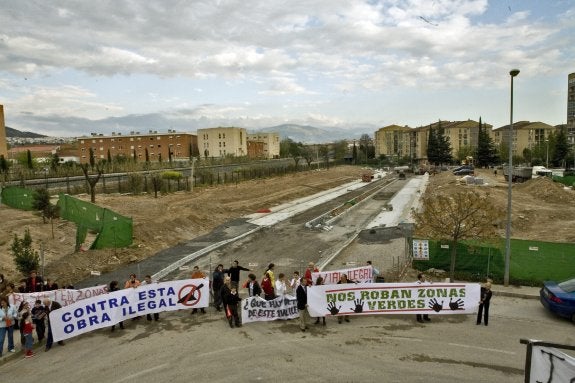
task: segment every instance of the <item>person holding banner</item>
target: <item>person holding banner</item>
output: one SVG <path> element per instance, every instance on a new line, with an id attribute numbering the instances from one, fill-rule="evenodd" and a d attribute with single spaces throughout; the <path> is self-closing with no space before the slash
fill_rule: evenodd
<path id="1" fill-rule="evenodd" d="M 50 350 L 53 344 L 53 337 L 52 330 L 49 317 L 49 313 L 58 309 L 62 308 L 61 304 L 60 303 L 55 301 L 51 301 L 50 299 L 44 299 L 44 306 L 46 310 L 48 317 L 48 332 L 45 350 L 46 352 Z M 58 344 L 61 345 L 65 345 L 64 341 L 59 341 Z"/>
<path id="2" fill-rule="evenodd" d="M 206 274 L 200 270 L 198 266 L 197 265 L 193 267 L 193 270 L 191 274 L 191 279 L 201 279 L 206 278 Z M 203 307 L 199 309 L 201 313 L 204 314 L 206 313 L 205 309 Z M 193 308 L 191 314 L 193 314 L 197 313 L 197 308 Z"/>
<path id="3" fill-rule="evenodd" d="M 350 280 L 347 278 L 347 274 L 342 274 L 339 281 L 336 283 L 338 284 L 357 283 L 354 281 Z M 350 321 L 347 315 L 341 315 L 339 316 L 338 317 L 338 323 L 341 324 L 343 319 L 347 322 L 351 322 Z"/>
<path id="4" fill-rule="evenodd" d="M 142 283 L 142 285 L 150 285 L 154 283 L 157 283 L 157 281 L 152 281 L 152 279 L 150 275 L 146 275 L 144 278 L 144 280 Z M 160 320 L 159 319 L 159 313 L 153 313 L 153 319 L 156 321 Z M 147 314 L 146 317 L 148 321 L 152 321 L 152 314 Z"/>
<path id="5" fill-rule="evenodd" d="M 12 306 L 8 304 L 8 300 L 3 297 L 0 301 L 0 357 L 2 356 L 4 341 L 7 334 L 8 338 L 8 352 L 15 352 L 14 345 L 14 338 L 13 334 L 14 326 L 14 322 L 17 318 L 16 309 Z"/>
<path id="6" fill-rule="evenodd" d="M 290 281 L 290 288 L 291 288 L 294 295 L 296 294 L 297 288 L 299 286 L 300 282 L 300 276 L 299 271 L 294 271 L 293 276 L 293 277 Z"/>
<path id="7" fill-rule="evenodd" d="M 307 325 L 309 316 L 307 309 L 308 306 L 307 301 L 307 289 L 309 282 L 307 278 L 303 277 L 300 282 L 300 284 L 296 290 L 297 306 L 299 313 L 299 326 L 301 331 L 304 332 L 308 329 Z"/>
<path id="8" fill-rule="evenodd" d="M 417 277 L 418 279 L 415 284 L 421 285 L 426 284 L 430 284 L 430 282 L 427 282 L 426 279 L 425 275 L 423 273 L 419 273 Z M 422 323 L 424 323 L 424 321 L 431 321 L 428 315 L 429 314 L 416 314 L 416 318 L 417 322 Z"/>
<path id="9" fill-rule="evenodd" d="M 491 285 L 491 281 L 492 280 L 488 279 L 484 286 L 481 287 L 480 299 L 478 311 L 476 324 L 480 326 L 482 319 L 483 314 L 483 321 L 485 326 L 488 326 L 489 313 L 490 301 L 492 296 Z"/>
<path id="10" fill-rule="evenodd" d="M 319 276 L 316 280 L 315 286 L 320 286 L 324 284 L 324 280 L 323 277 Z M 326 323 L 325 316 L 322 316 L 321 318 L 323 321 L 323 326 L 326 326 Z M 320 317 L 317 317 L 315 323 L 315 324 L 319 324 L 320 322 Z"/>
<path id="11" fill-rule="evenodd" d="M 222 301 L 220 292 L 224 282 L 224 277 L 225 275 L 223 271 L 223 264 L 218 264 L 212 275 L 212 284 L 213 300 L 214 306 L 217 311 L 221 311 Z"/>
<path id="12" fill-rule="evenodd" d="M 248 296 L 250 297 L 259 296 L 262 292 L 262 290 L 259 284 L 256 279 L 256 275 L 252 273 L 251 272 L 248 276 L 248 281 L 247 281 L 245 286 L 248 290 Z"/>
<path id="13" fill-rule="evenodd" d="M 38 338 L 38 342 L 42 342 L 45 336 L 45 327 L 46 311 L 42 304 L 41 300 L 36 300 L 34 306 L 31 311 L 33 323 L 36 329 L 37 336 Z"/>
<path id="14" fill-rule="evenodd" d="M 114 280 L 115 281 L 111 281 L 109 285 L 109 292 L 119 291 L 120 290 L 118 281 Z M 124 330 L 125 329 L 123 323 L 123 321 L 120 321 L 119 324 L 120 329 Z M 112 332 L 115 331 L 115 325 L 112 325 L 111 330 Z"/>
<path id="15" fill-rule="evenodd" d="M 285 280 L 285 274 L 281 272 L 278 276 L 278 280 L 275 283 L 275 290 L 276 296 L 281 297 L 283 297 L 287 292 L 287 286 Z"/>

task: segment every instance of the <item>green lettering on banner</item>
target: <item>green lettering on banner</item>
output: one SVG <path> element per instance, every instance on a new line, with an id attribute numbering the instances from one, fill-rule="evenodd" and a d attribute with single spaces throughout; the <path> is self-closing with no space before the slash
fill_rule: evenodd
<path id="1" fill-rule="evenodd" d="M 460 297 L 465 297 L 466 295 L 466 289 L 464 288 L 460 288 L 459 291 Z"/>
<path id="2" fill-rule="evenodd" d="M 326 294 L 326 300 L 329 304 L 329 302 L 334 302 L 335 304 L 336 300 L 336 295 L 334 294 Z"/>

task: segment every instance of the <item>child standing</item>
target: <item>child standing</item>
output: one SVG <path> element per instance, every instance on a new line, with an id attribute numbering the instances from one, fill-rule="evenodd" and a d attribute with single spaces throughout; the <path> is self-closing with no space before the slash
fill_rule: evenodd
<path id="1" fill-rule="evenodd" d="M 25 347 L 25 358 L 29 358 L 35 356 L 32 350 L 33 344 L 33 333 L 34 327 L 31 316 L 29 311 L 25 311 L 22 315 L 22 317 L 20 325 L 23 330 L 23 334 L 25 339 L 24 349 Z"/>

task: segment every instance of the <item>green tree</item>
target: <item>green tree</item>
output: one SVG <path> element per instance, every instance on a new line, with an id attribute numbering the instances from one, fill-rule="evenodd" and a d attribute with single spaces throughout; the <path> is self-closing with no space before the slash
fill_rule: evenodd
<path id="1" fill-rule="evenodd" d="M 319 155 L 325 162 L 326 169 L 329 169 L 329 146 L 327 145 L 322 145 L 318 147 L 319 153 Z"/>
<path id="2" fill-rule="evenodd" d="M 92 147 L 90 147 L 89 150 L 89 163 L 92 170 L 94 170 L 95 164 L 95 158 L 94 151 Z M 110 163 L 111 163 L 111 158 L 109 159 Z"/>
<path id="3" fill-rule="evenodd" d="M 449 142 L 449 137 L 445 135 L 445 132 L 439 120 L 436 138 L 438 147 L 438 160 L 439 164 L 447 164 L 452 162 L 451 147 L 450 140 Z"/>
<path id="4" fill-rule="evenodd" d="M 357 164 L 357 156 L 358 158 L 357 148 L 355 140 L 354 140 L 352 152 L 352 161 L 354 165 Z"/>
<path id="5" fill-rule="evenodd" d="M 371 139 L 369 135 L 367 134 L 362 134 L 360 138 L 360 146 L 359 148 L 362 153 L 362 158 L 364 161 L 364 163 L 367 163 L 368 157 L 370 151 Z"/>
<path id="6" fill-rule="evenodd" d="M 47 218 L 45 213 L 47 208 L 51 205 L 50 199 L 50 195 L 46 188 L 36 190 L 33 196 L 32 207 L 36 210 L 42 212 L 43 224 L 47 223 L 45 218 Z"/>
<path id="7" fill-rule="evenodd" d="M 494 238 L 498 235 L 497 230 L 497 225 L 503 218 L 504 212 L 492 204 L 488 193 L 482 195 L 475 191 L 462 190 L 451 195 L 436 191 L 428 193 L 422 198 L 422 208 L 418 211 L 413 211 L 416 227 L 417 235 L 436 240 L 450 240 L 451 257 L 450 268 L 450 279 L 454 281 L 457 252 L 457 244 L 463 239 L 481 239 Z"/>
<path id="8" fill-rule="evenodd" d="M 162 190 L 163 182 L 164 182 L 162 176 L 158 173 L 154 173 L 151 178 L 151 182 L 154 192 L 154 196 L 156 199 L 158 195 L 158 191 Z"/>
<path id="9" fill-rule="evenodd" d="M 108 149 L 107 152 L 107 162 L 110 164 L 112 164 L 112 158 L 110 149 Z"/>
<path id="10" fill-rule="evenodd" d="M 146 164 L 149 164 L 150 161 L 148 148 L 145 148 L 145 160 Z"/>
<path id="11" fill-rule="evenodd" d="M 305 160 L 308 166 L 308 168 L 311 168 L 311 165 L 314 159 L 317 158 L 317 153 L 316 150 L 318 149 L 308 145 L 309 146 L 305 146 L 302 150 L 302 156 Z"/>
<path id="12" fill-rule="evenodd" d="M 32 247 L 32 238 L 30 234 L 29 229 L 25 229 L 24 237 L 21 240 L 16 233 L 14 237 L 11 247 L 12 254 L 17 270 L 27 276 L 32 270 L 37 270 L 39 266 L 39 255 Z"/>
<path id="13" fill-rule="evenodd" d="M 427 145 L 427 153 L 426 153 L 429 164 L 439 165 L 439 147 L 436 132 L 430 124 Z"/>
<path id="14" fill-rule="evenodd" d="M 333 145 L 334 160 L 335 159 L 342 159 L 345 157 L 348 152 L 348 144 L 346 140 L 339 140 L 341 141 L 336 141 Z"/>
<path id="15" fill-rule="evenodd" d="M 4 155 L 0 155 L 0 174 L 8 174 L 9 168 L 9 164 Z"/>
<path id="16" fill-rule="evenodd" d="M 31 152 L 32 151 L 28 150 L 26 152 L 26 165 L 29 170 L 33 170 L 34 168 L 34 163 Z"/>
<path id="17" fill-rule="evenodd" d="M 557 133 L 554 138 L 554 148 L 553 152 L 552 163 L 554 167 L 564 167 L 565 164 L 568 157 L 569 151 L 569 145 L 567 136 L 565 128 L 561 128 Z"/>
<path id="18" fill-rule="evenodd" d="M 476 159 L 476 164 L 481 167 L 490 166 L 496 164 L 499 160 L 498 152 L 496 147 L 487 130 L 488 129 L 485 124 L 483 124 L 480 116 L 478 131 L 478 144 L 475 155 Z"/>
<path id="19" fill-rule="evenodd" d="M 50 167 L 53 172 L 56 172 L 60 164 L 60 158 L 58 154 L 56 153 L 50 157 Z"/>

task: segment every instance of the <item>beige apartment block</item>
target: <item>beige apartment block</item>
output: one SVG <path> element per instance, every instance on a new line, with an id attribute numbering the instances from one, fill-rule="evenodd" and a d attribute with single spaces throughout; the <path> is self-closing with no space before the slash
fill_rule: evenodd
<path id="1" fill-rule="evenodd" d="M 518 121 L 513 124 L 512 150 L 513 155 L 522 156 L 523 154 L 523 150 L 527 148 L 530 150 L 540 145 L 544 145 L 550 134 L 556 131 L 556 127 L 540 122 Z M 509 143 L 509 125 L 505 125 L 491 131 L 491 136 L 496 146 L 499 147 L 502 143 L 508 147 Z"/>
<path id="2" fill-rule="evenodd" d="M 279 133 L 271 132 L 273 133 L 266 133 L 260 132 L 260 133 L 247 134 L 248 148 L 248 155 L 252 158 L 263 158 L 268 159 L 279 158 L 280 154 L 280 138 Z M 248 145 L 253 142 L 254 143 L 260 143 L 263 145 Z"/>
<path id="3" fill-rule="evenodd" d="M 3 105 L 0 104 L 0 155 L 3 155 L 7 160 L 8 156 L 8 151 L 6 133 L 5 125 L 4 112 Z"/>
<path id="4" fill-rule="evenodd" d="M 153 162 L 164 161 L 169 161 L 171 153 L 172 160 L 187 160 L 193 155 L 197 155 L 197 137 L 189 133 L 181 133 L 174 130 L 168 130 L 168 133 L 160 133 L 150 130 L 147 135 L 139 132 L 132 132 L 128 135 L 124 135 L 120 133 L 112 133 L 112 135 L 106 135 L 94 133 L 89 137 L 77 137 L 78 144 L 77 155 L 81 163 L 88 163 L 90 160 L 90 148 L 92 148 L 96 162 L 100 160 L 107 160 L 109 151 L 111 157 L 121 156 L 127 158 L 132 158 L 135 156 L 137 161 L 145 161 L 147 151 L 149 161 Z"/>
<path id="5" fill-rule="evenodd" d="M 217 158 L 231 156 L 239 157 L 243 156 L 247 156 L 248 152 L 247 147 L 247 132 L 245 128 L 227 127 L 217 127 L 219 128 L 197 129 L 197 136 L 200 156 Z"/>
<path id="6" fill-rule="evenodd" d="M 399 158 L 412 155 L 411 149 L 412 135 L 415 130 L 406 126 L 390 125 L 379 129 L 375 132 L 374 137 L 375 154 L 377 158 L 382 155 Z"/>

